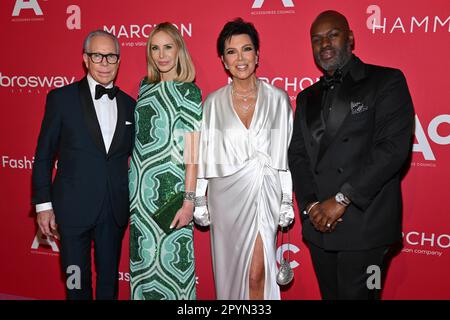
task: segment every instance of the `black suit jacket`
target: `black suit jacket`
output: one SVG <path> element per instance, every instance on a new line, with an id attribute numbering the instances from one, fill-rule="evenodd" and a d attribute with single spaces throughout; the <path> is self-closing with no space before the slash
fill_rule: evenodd
<path id="1" fill-rule="evenodd" d="M 413 105 L 404 75 L 400 70 L 365 64 L 354 55 L 353 64 L 336 93 L 323 137 L 318 141 L 312 137 L 321 119 L 321 105 L 324 89 L 320 82 L 308 87 L 297 96 L 297 101 L 293 135 L 289 151 L 289 162 L 292 173 L 295 194 L 299 206 L 304 239 L 328 250 L 364 250 L 396 242 L 401 239 L 402 199 L 400 186 L 401 170 L 411 151 L 414 117 Z M 322 201 L 334 196 L 340 190 L 353 201 L 332 233 L 322 233 L 315 230 L 308 217 L 302 212 L 307 204 L 314 201 Z"/>
<path id="2" fill-rule="evenodd" d="M 135 100 L 120 90 L 116 96 L 117 106 L 117 123 L 113 139 L 108 154 L 106 151 L 88 84 L 87 77 L 82 80 L 61 88 L 53 90 L 47 96 L 45 115 L 43 120 L 36 150 L 32 176 L 33 204 L 52 202 L 57 224 L 61 226 L 76 227 L 84 227 L 93 225 L 98 216 L 105 197 L 109 197 L 115 219 L 120 226 L 126 225 L 129 217 L 128 176 L 128 159 L 132 149 L 134 138 L 134 111 Z M 58 158 L 56 175 L 52 183 L 52 171 L 56 157 Z"/>

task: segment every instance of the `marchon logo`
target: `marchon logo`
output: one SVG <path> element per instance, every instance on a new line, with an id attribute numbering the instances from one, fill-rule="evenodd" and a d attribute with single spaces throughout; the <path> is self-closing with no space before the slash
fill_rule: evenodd
<path id="1" fill-rule="evenodd" d="M 450 234 L 436 234 L 434 233 L 428 234 L 424 232 L 411 231 L 409 232 L 403 235 L 403 236 L 407 244 L 417 246 L 424 246 L 428 245 L 430 247 L 438 247 L 442 249 L 446 249 L 450 247 Z"/>
<path id="2" fill-rule="evenodd" d="M 292 92 L 295 94 L 303 90 L 312 85 L 320 79 L 318 78 L 314 79 L 309 77 L 300 78 L 296 77 L 291 78 L 287 77 L 275 77 L 271 78 L 265 77 L 259 77 L 260 80 L 264 81 L 280 88 L 287 92 Z"/>
<path id="3" fill-rule="evenodd" d="M 430 145 L 429 139 L 437 144 L 442 145 L 450 145 L 450 135 L 445 136 L 441 136 L 438 131 L 439 126 L 442 124 L 450 124 L 450 114 L 444 114 L 437 116 L 431 120 L 428 126 L 427 131 L 429 140 L 426 135 L 422 125 L 417 115 L 416 114 L 415 121 L 415 135 L 417 142 L 413 146 L 413 152 L 418 152 L 423 154 L 424 159 L 432 161 L 436 160 L 435 156 Z"/>
<path id="4" fill-rule="evenodd" d="M 275 76 L 270 78 L 262 76 L 257 79 L 259 79 L 277 87 L 282 89 L 288 93 L 291 101 L 295 101 L 298 93 L 303 90 L 312 85 L 320 80 L 320 78 L 304 77 L 303 78 L 295 77 Z M 232 83 L 232 78 L 228 77 L 228 84 Z"/>
<path id="5" fill-rule="evenodd" d="M 431 33 L 435 33 L 439 31 L 450 32 L 450 16 L 441 19 L 439 16 L 423 16 L 417 19 L 415 16 L 409 17 L 382 18 L 381 9 L 378 5 L 371 5 L 367 8 L 366 12 L 369 16 L 366 23 L 368 29 L 373 31 L 372 33 L 390 34 L 395 33 L 414 33 L 418 32 Z"/>
<path id="6" fill-rule="evenodd" d="M 16 0 L 12 15 L 14 17 L 16 17 L 20 15 L 22 10 L 27 9 L 31 9 L 33 10 L 35 15 L 38 16 L 42 16 L 43 12 L 40 7 L 37 0 L 27 0 L 29 1 L 23 0 Z"/>
<path id="7" fill-rule="evenodd" d="M 11 88 L 45 88 L 62 87 L 69 84 L 73 83 L 75 81 L 75 77 L 70 78 L 70 79 L 64 76 L 11 76 L 3 75 L 0 71 L 0 87 Z"/>
<path id="8" fill-rule="evenodd" d="M 114 25 L 108 26 L 104 25 L 103 30 L 113 34 L 121 41 L 120 44 L 125 47 L 145 47 L 148 38 L 152 30 L 157 24 L 146 24 L 144 25 L 132 24 L 130 25 Z M 183 37 L 192 37 L 193 29 L 192 23 L 184 24 L 173 24 L 180 32 Z"/>
<path id="9" fill-rule="evenodd" d="M 265 0 L 255 0 L 252 6 L 252 8 L 257 9 L 262 8 L 263 4 L 264 4 Z M 284 7 L 294 7 L 294 4 L 292 0 L 280 0 L 283 4 Z"/>
<path id="10" fill-rule="evenodd" d="M 404 242 L 405 246 L 402 250 L 403 253 L 411 253 L 429 256 L 441 257 L 450 246 L 450 234 L 444 234 L 428 233 L 415 231 L 411 231 L 403 234 Z M 413 247 L 407 247 L 407 245 L 411 246 Z"/>
<path id="11" fill-rule="evenodd" d="M 138 39 L 142 38 L 146 39 L 148 38 L 153 27 L 154 27 L 158 24 L 148 24 L 142 25 L 132 24 L 130 25 L 114 25 L 108 26 L 104 25 L 103 30 L 111 33 L 115 35 L 118 39 L 122 38 L 133 39 Z M 187 24 L 173 24 L 180 32 L 182 36 L 192 37 L 192 23 Z"/>

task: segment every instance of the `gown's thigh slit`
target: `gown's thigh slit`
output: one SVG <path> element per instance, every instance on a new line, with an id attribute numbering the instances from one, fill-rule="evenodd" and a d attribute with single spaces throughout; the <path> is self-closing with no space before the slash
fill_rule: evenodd
<path id="1" fill-rule="evenodd" d="M 249 300 L 263 300 L 266 280 L 266 273 L 265 256 L 264 243 L 262 239 L 261 235 L 258 231 L 254 244 L 250 267 L 248 276 L 249 296 Z M 262 281 L 259 280 L 262 279 Z"/>

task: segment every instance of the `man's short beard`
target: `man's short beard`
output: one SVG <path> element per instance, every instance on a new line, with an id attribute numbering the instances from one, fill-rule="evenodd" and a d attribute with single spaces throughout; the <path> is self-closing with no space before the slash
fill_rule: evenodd
<path id="1" fill-rule="evenodd" d="M 325 71 L 333 71 L 343 67 L 348 61 L 352 55 L 352 51 L 350 43 L 347 38 L 347 41 L 345 45 L 342 49 L 336 51 L 336 55 L 335 59 L 334 59 L 328 63 L 324 63 L 320 58 L 320 54 L 316 54 L 315 57 L 316 63 Z"/>

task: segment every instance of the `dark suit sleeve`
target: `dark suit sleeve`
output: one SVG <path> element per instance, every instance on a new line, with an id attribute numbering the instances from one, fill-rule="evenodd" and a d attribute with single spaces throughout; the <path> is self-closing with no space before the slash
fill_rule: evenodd
<path id="1" fill-rule="evenodd" d="M 378 96 L 374 105 L 376 114 L 375 119 L 375 131 L 372 148 L 363 161 L 363 165 L 353 174 L 347 182 L 342 185 L 341 190 L 344 194 L 348 196 L 356 206 L 364 210 L 369 206 L 372 200 L 388 181 L 398 174 L 409 154 L 411 149 L 414 119 L 414 114 L 413 105 L 404 75 L 398 70 L 394 70 L 390 77 L 383 79 L 386 83 Z"/>
<path id="2" fill-rule="evenodd" d="M 51 195 L 52 173 L 56 154 L 59 142 L 59 138 L 61 127 L 61 117 L 57 102 L 56 101 L 54 92 L 50 92 L 47 97 L 45 112 L 41 127 L 36 150 L 32 174 L 32 204 L 38 204 L 47 202 L 51 202 Z"/>
<path id="3" fill-rule="evenodd" d="M 302 99 L 301 94 L 297 97 L 297 101 L 295 114 L 292 139 L 290 144 L 288 153 L 289 165 L 292 175 L 294 190 L 299 208 L 302 213 L 308 203 L 314 202 L 318 199 L 315 191 L 316 189 L 313 176 L 311 170 L 311 166 L 309 156 L 306 149 L 301 127 L 304 122 L 302 120 L 303 113 L 301 103 Z"/>

